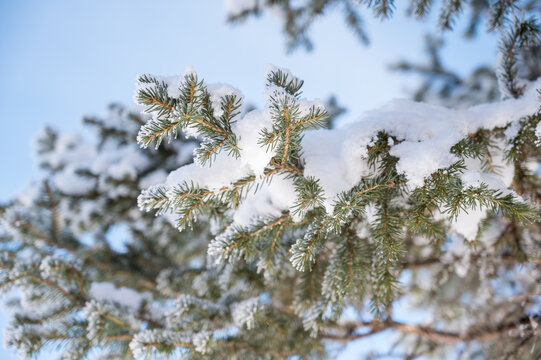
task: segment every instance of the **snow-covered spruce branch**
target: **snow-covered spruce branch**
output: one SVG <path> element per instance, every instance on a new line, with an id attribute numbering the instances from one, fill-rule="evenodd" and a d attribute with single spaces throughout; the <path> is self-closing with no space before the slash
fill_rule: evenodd
<path id="1" fill-rule="evenodd" d="M 0 206 L 0 288 L 13 312 L 6 333 L 6 343 L 18 349 L 22 359 L 38 355 L 52 346 L 60 348 L 64 359 L 85 359 L 100 351 L 108 358 L 131 358 L 136 353 L 174 352 L 178 356 L 239 358 L 244 359 L 265 353 L 282 358 L 288 354 L 311 352 L 323 354 L 323 348 L 314 337 L 292 342 L 280 352 L 275 351 L 277 345 L 286 342 L 289 330 L 304 335 L 302 320 L 292 314 L 276 310 L 268 301 L 260 301 L 257 295 L 264 294 L 263 281 L 254 264 L 245 266 L 213 265 L 204 261 L 211 224 L 200 218 L 192 231 L 178 232 L 169 220 L 142 213 L 136 209 L 136 198 L 141 189 L 164 180 L 167 173 L 190 161 L 196 141 L 180 138 L 155 150 L 142 150 L 132 142 L 139 127 L 151 119 L 116 105 L 111 107 L 106 118 L 86 118 L 85 123 L 96 132 L 96 142 L 88 142 L 79 136 L 47 129 L 37 140 L 38 160 L 47 175 L 43 182 L 33 186 L 11 202 Z M 224 198 L 239 199 L 255 180 L 255 176 L 236 182 L 221 193 Z M 137 346 L 152 333 L 160 334 L 163 342 Z M 117 249 L 114 243 L 122 242 L 124 249 Z M 122 235 L 109 236 L 120 229 Z M 251 336 L 253 329 L 260 335 Z M 181 336 L 186 342 L 178 342 Z"/>
<path id="2" fill-rule="evenodd" d="M 142 127 L 137 140 L 146 147 L 155 140 L 157 148 L 165 137 L 174 138 L 179 129 L 183 129 L 193 135 L 204 134 L 206 139 L 197 150 L 195 157 L 202 164 L 212 160 L 218 152 L 224 149 L 233 155 L 238 156 L 238 151 L 235 134 L 231 130 L 231 123 L 237 115 L 242 98 L 231 89 L 224 89 L 223 96 L 207 89 L 197 78 L 196 74 L 187 74 L 181 87 L 171 86 L 164 81 L 148 75 L 138 77 L 139 86 L 136 99 L 139 103 L 148 107 L 148 111 L 155 112 L 157 116 Z M 170 90 L 176 93 L 170 94 Z"/>
<path id="3" fill-rule="evenodd" d="M 365 323 L 391 324 L 396 317 L 388 303 L 395 298 L 432 312 L 432 324 L 404 324 L 389 327 L 397 333 L 409 334 L 401 344 L 407 346 L 415 335 L 416 353 L 454 350 L 453 344 L 483 341 L 487 352 L 537 343 L 540 335 L 523 319 L 535 319 L 539 293 L 539 225 L 528 223 L 537 215 L 527 201 L 538 201 L 541 187 L 531 165 L 540 158 L 536 83 L 529 84 L 520 98 L 458 110 L 398 100 L 383 108 L 363 115 L 358 122 L 339 129 L 323 129 L 325 108 L 300 96 L 302 81 L 283 70 L 271 69 L 267 75 L 269 106 L 262 110 L 246 112 L 239 92 L 231 87 L 205 84 L 191 70 L 188 77 L 155 78 L 141 87 L 153 117 L 112 105 L 106 119 L 90 118 L 85 121 L 98 134 L 95 143 L 74 135 L 46 129 L 38 141 L 38 160 L 47 172 L 46 180 L 0 208 L 0 244 L 2 248 L 0 282 L 14 310 L 6 340 L 26 358 L 51 346 L 61 346 L 65 358 L 82 359 L 102 350 L 110 359 L 157 355 L 178 358 L 283 358 L 289 356 L 324 357 L 328 341 L 347 342 L 365 334 L 366 327 L 341 327 L 348 309 L 356 309 Z M 176 130 L 177 140 L 163 141 L 158 149 L 139 149 L 133 142 L 139 127 L 157 119 Z M 216 145 L 214 155 L 190 165 L 193 150 L 207 139 Z M 148 196 L 142 195 L 138 203 L 163 213 L 159 217 L 133 210 L 139 190 L 149 188 Z M 122 250 L 115 250 L 109 234 L 122 228 Z M 430 329 L 454 335 L 453 341 L 434 340 Z M 227 115 L 233 94 L 238 101 L 235 116 Z M 490 337 L 464 336 L 475 331 L 492 332 Z M 198 137 L 201 142 L 184 138 L 181 128 Z M 177 216 L 185 229 L 180 233 L 173 225 Z M 237 151 L 230 152 L 225 143 L 234 139 Z M 206 90 L 209 103 L 200 107 Z M 380 320 L 366 310 L 370 304 Z M 187 112 L 192 119 L 176 120 Z M 511 331 L 495 331 L 508 325 Z M 467 308 L 460 302 L 469 299 Z M 411 281 L 403 280 L 411 272 Z"/>
<path id="4" fill-rule="evenodd" d="M 171 172 L 166 183 L 145 190 L 138 199 L 141 209 L 176 213 L 179 229 L 192 224 L 201 216 L 213 218 L 228 226 L 210 243 L 208 252 L 217 262 L 258 259 L 259 269 L 269 274 L 282 262 L 287 249 L 293 268 L 308 272 L 316 265 L 319 254 L 342 244 L 345 235 L 349 230 L 361 237 L 369 236 L 371 262 L 363 266 L 369 269 L 373 304 L 376 312 L 382 313 L 395 296 L 406 234 L 410 231 L 437 241 L 451 230 L 473 241 L 481 228 L 480 222 L 488 216 L 506 216 L 521 224 L 539 220 L 538 210 L 514 191 L 514 163 L 505 159 L 512 155 L 518 136 L 531 136 L 531 128 L 539 124 L 539 101 L 536 89 L 541 86 L 540 81 L 529 84 L 522 97 L 458 110 L 403 100 L 395 100 L 381 109 L 365 113 L 354 123 L 332 130 L 322 129 L 326 112 L 321 103 L 300 98 L 301 81 L 286 70 L 270 67 L 267 71 L 267 107 L 263 110 L 256 110 L 243 114 L 241 110 L 232 117 L 223 115 L 232 97 L 243 98 L 238 91 L 228 86 L 207 85 L 192 73 L 168 82 L 163 96 L 175 98 L 175 94 L 190 92 L 190 96 L 176 96 L 176 106 L 164 114 L 150 105 L 146 110 L 154 116 L 150 123 L 174 124 L 178 129 L 199 137 L 203 144 L 214 143 L 214 161 L 209 164 L 204 159 Z M 342 262 L 356 252 L 354 245 L 335 253 L 334 262 Z M 155 135 L 146 124 L 141 130 L 139 140 L 144 147 Z M 336 305 L 343 299 L 328 289 L 323 289 L 322 299 Z M 217 140 L 224 131 L 229 139 L 235 139 L 234 152 Z M 340 267 L 331 260 L 325 277 L 331 278 Z M 189 92 L 195 83 L 198 91 Z M 464 222 L 464 215 L 472 221 Z M 184 109 L 193 111 L 188 116 Z"/>
<path id="5" fill-rule="evenodd" d="M 516 16 L 508 27 L 509 28 L 502 32 L 500 44 L 500 65 L 499 80 L 501 83 L 500 89 L 504 90 L 504 95 L 517 98 L 521 95 L 524 89 L 525 85 L 519 84 L 518 69 L 518 50 L 526 48 L 540 45 L 541 30 L 534 17 L 523 20 L 519 20 Z"/>

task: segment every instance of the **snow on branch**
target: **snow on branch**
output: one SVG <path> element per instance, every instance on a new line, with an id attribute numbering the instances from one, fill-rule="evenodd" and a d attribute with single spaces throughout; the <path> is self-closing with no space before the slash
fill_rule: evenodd
<path id="1" fill-rule="evenodd" d="M 361 275 L 368 266 L 371 270 L 373 312 L 382 315 L 395 296 L 404 252 L 404 241 L 408 230 L 436 241 L 447 231 L 455 232 L 473 241 L 482 228 L 481 222 L 489 216 L 504 215 L 518 222 L 528 223 L 539 219 L 538 210 L 513 189 L 514 170 L 513 154 L 521 151 L 519 137 L 537 137 L 535 130 L 539 122 L 539 98 L 537 89 L 541 87 L 541 79 L 527 85 L 521 97 L 459 109 L 454 109 L 406 100 L 393 100 L 382 108 L 364 113 L 354 122 L 337 129 L 326 129 L 324 120 L 328 115 L 322 103 L 301 97 L 302 81 L 286 70 L 270 66 L 267 70 L 267 103 L 264 109 L 242 113 L 242 95 L 235 90 L 234 96 L 227 85 L 208 85 L 193 73 L 178 79 L 180 96 L 175 107 L 193 112 L 173 111 L 165 115 L 149 103 L 147 109 L 157 120 L 175 124 L 186 133 L 198 136 L 202 144 L 194 152 L 199 161 L 179 168 L 169 174 L 166 182 L 143 191 L 138 200 L 142 210 L 176 214 L 178 228 L 193 227 L 199 217 L 215 219 L 222 227 L 208 246 L 208 255 L 217 263 L 259 259 L 258 268 L 269 276 L 286 257 L 297 271 L 316 272 L 319 254 L 328 247 L 335 250 L 326 274 L 321 301 L 336 304 L 368 275 Z M 343 236 L 350 234 L 368 234 L 372 260 L 357 256 L 358 249 L 366 248 L 356 240 L 344 247 Z M 340 283 L 334 278 L 345 271 L 339 262 L 347 260 L 349 266 L 361 269 L 358 276 L 347 275 Z M 311 305 L 299 301 L 297 311 L 307 314 L 324 314 Z M 139 137 L 142 146 L 148 145 L 145 139 L 154 136 L 144 124 Z M 209 150 L 215 153 L 210 163 L 200 156 Z M 208 101 L 221 88 L 219 100 Z M 317 315 L 315 322 L 307 320 L 313 330 Z M 189 94 L 190 87 L 199 89 Z M 342 284 L 349 290 L 341 292 Z"/>

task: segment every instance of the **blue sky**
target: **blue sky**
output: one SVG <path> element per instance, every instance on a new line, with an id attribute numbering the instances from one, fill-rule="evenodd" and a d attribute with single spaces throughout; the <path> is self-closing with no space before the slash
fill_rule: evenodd
<path id="1" fill-rule="evenodd" d="M 279 23 L 270 14 L 238 26 L 226 25 L 222 0 L 179 1 L 97 0 L 66 1 L 51 0 L 45 1 L 33 0 L 20 1 L 0 0 L 0 106 L 1 110 L 0 127 L 0 166 L 4 171 L 0 181 L 0 201 L 6 201 L 22 190 L 29 181 L 40 176 L 32 161 L 30 141 L 47 124 L 66 130 L 81 129 L 80 118 L 86 114 L 103 114 L 109 102 L 131 103 L 136 73 L 150 73 L 160 75 L 180 74 L 186 65 L 191 64 L 206 81 L 229 83 L 242 91 L 249 102 L 261 106 L 263 102 L 263 73 L 268 63 L 288 68 L 305 80 L 304 94 L 310 98 L 326 98 L 333 93 L 348 110 L 347 118 L 353 119 L 364 111 L 375 108 L 394 98 L 407 96 L 407 90 L 415 88 L 416 79 L 388 71 L 388 65 L 400 59 L 424 60 L 424 35 L 435 30 L 434 20 L 419 22 L 405 17 L 403 8 L 397 8 L 394 19 L 382 22 L 373 18 L 367 9 L 364 17 L 371 40 L 370 47 L 361 46 L 343 23 L 340 11 L 336 11 L 316 23 L 310 33 L 315 43 L 315 50 L 310 53 L 299 51 L 287 55 Z M 495 37 L 484 35 L 465 43 L 458 33 L 446 34 L 447 46 L 444 51 L 444 61 L 462 74 L 482 63 L 492 64 L 496 57 Z M 0 351 L 0 358 L 8 360 L 13 356 Z"/>

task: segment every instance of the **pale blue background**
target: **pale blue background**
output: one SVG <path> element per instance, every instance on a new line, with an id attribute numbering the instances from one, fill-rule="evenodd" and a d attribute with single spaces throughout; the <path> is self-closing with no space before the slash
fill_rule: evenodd
<path id="1" fill-rule="evenodd" d="M 434 21 L 417 22 L 403 16 L 404 9 L 399 7 L 393 21 L 374 20 L 367 9 L 364 17 L 371 39 L 370 47 L 362 47 L 343 23 L 341 11 L 337 11 L 317 22 L 311 32 L 316 48 L 311 54 L 300 50 L 288 56 L 279 23 L 269 14 L 240 26 L 226 25 L 223 2 L 219 0 L 178 0 L 166 1 L 102 0 L 60 1 L 0 0 L 0 170 L 0 201 L 5 201 L 22 190 L 29 181 L 39 176 L 31 157 L 30 139 L 47 123 L 66 130 L 81 129 L 79 119 L 85 114 L 103 114 L 107 104 L 111 102 L 131 103 L 136 73 L 167 75 L 182 73 L 185 65 L 191 64 L 208 82 L 227 82 L 243 91 L 248 101 L 259 106 L 263 104 L 263 73 L 268 63 L 286 67 L 305 80 L 304 94 L 310 98 L 318 97 L 324 99 L 333 93 L 348 110 L 346 118 L 353 119 L 363 111 L 380 106 L 394 97 L 404 97 L 417 83 L 418 79 L 386 71 L 389 64 L 400 59 L 424 60 L 424 34 L 435 30 Z M 476 65 L 494 62 L 496 52 L 495 37 L 483 35 L 475 41 L 463 42 L 459 34 L 447 34 L 448 44 L 444 52 L 446 62 L 459 72 L 466 73 Z M 358 346 L 348 348 L 346 359 L 354 359 L 359 350 Z M 0 359 L 7 360 L 15 358 L 11 351 L 0 350 Z"/>

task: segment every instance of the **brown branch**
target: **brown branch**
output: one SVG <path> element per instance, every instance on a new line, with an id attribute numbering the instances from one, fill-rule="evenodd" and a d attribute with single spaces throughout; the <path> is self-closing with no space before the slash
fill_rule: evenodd
<path id="1" fill-rule="evenodd" d="M 393 320 L 383 321 L 375 320 L 367 322 L 348 322 L 338 326 L 330 328 L 333 332 L 326 332 L 321 335 L 322 339 L 345 343 L 381 332 L 390 329 L 398 331 L 407 334 L 414 334 L 422 338 L 430 340 L 439 343 L 452 344 L 462 342 L 466 343 L 474 341 L 481 342 L 485 342 L 495 340 L 502 336 L 509 335 L 510 332 L 526 326 L 533 328 L 533 322 L 540 320 L 541 316 L 531 317 L 526 316 L 517 321 L 506 323 L 494 328 L 481 328 L 479 329 L 471 328 L 464 333 L 450 332 L 433 328 L 429 326 L 401 323 Z M 360 334 L 353 333 L 356 328 L 370 328 L 368 332 Z"/>
<path id="2" fill-rule="evenodd" d="M 270 265 L 272 257 L 272 256 L 274 253 L 276 245 L 278 239 L 284 224 L 282 223 L 278 229 L 274 237 L 270 248 L 269 255 L 270 255 L 267 261 L 267 264 Z"/>
<path id="3" fill-rule="evenodd" d="M 190 83 L 190 98 L 189 102 L 192 103 L 194 99 L 194 90 L 197 84 L 196 83 L 192 83 L 191 85 Z"/>
<path id="4" fill-rule="evenodd" d="M 191 206 L 183 217 L 182 220 L 182 222 L 186 222 L 188 219 L 188 218 L 197 206 L 202 202 L 203 202 L 203 197 L 201 197 L 198 201 Z"/>
<path id="5" fill-rule="evenodd" d="M 51 280 L 47 280 L 33 274 L 29 274 L 28 276 L 34 281 L 47 286 L 50 288 L 55 290 L 59 292 L 70 299 L 75 302 L 82 302 L 83 299 L 79 298 L 79 297 L 74 295 L 62 288 Z"/>
<path id="6" fill-rule="evenodd" d="M 190 116 L 186 114 L 185 116 L 191 120 L 203 126 L 213 130 L 222 134 L 226 136 L 230 136 L 229 135 L 226 131 L 215 125 L 209 122 L 201 120 L 196 118 L 190 117 Z"/>
<path id="7" fill-rule="evenodd" d="M 248 236 L 254 236 L 262 232 L 272 228 L 277 225 L 281 224 L 286 221 L 289 220 L 290 216 L 291 215 L 287 215 L 281 217 L 272 223 L 269 224 L 247 235 Z"/>
<path id="8" fill-rule="evenodd" d="M 315 116 L 317 117 L 308 118 L 310 119 L 303 120 L 299 122 L 293 123 L 291 127 L 292 129 L 296 129 L 298 127 L 307 123 L 308 123 L 322 119 L 321 118 L 321 116 Z"/>
<path id="9" fill-rule="evenodd" d="M 155 97 L 147 97 L 147 102 L 151 104 L 156 104 L 160 106 L 169 110 L 172 110 L 172 106 L 162 101 Z"/>
<path id="10" fill-rule="evenodd" d="M 491 156 L 486 148 L 484 148 L 484 155 L 486 159 L 488 165 L 491 172 L 496 173 L 495 169 L 492 163 Z"/>
<path id="11" fill-rule="evenodd" d="M 207 157 L 210 157 L 220 146 L 228 140 L 228 137 L 224 137 L 224 139 L 220 141 L 211 149 L 205 153 L 206 158 Z"/>
<path id="12" fill-rule="evenodd" d="M 356 194 L 360 195 L 374 190 L 381 187 L 387 187 L 385 186 L 392 187 L 402 185 L 405 183 L 395 183 L 395 182 L 391 180 L 387 182 L 382 184 L 378 184 L 363 190 L 360 191 Z"/>
<path id="13" fill-rule="evenodd" d="M 156 133 L 155 133 L 149 137 L 150 141 L 148 142 L 151 142 L 158 137 L 167 132 L 178 125 L 178 122 L 175 122 L 170 125 Z"/>
<path id="14" fill-rule="evenodd" d="M 286 165 L 289 149 L 290 128 L 290 124 L 289 113 L 288 108 L 287 108 L 283 110 L 284 114 L 284 118 L 286 122 L 286 126 L 284 138 L 284 151 L 281 163 Z"/>
<path id="15" fill-rule="evenodd" d="M 296 174 L 301 175 L 303 174 L 303 171 L 297 168 L 290 166 L 286 165 L 283 163 L 278 163 L 275 158 L 272 158 L 270 162 L 270 165 L 275 166 L 273 167 L 277 170 L 282 170 Z"/>

